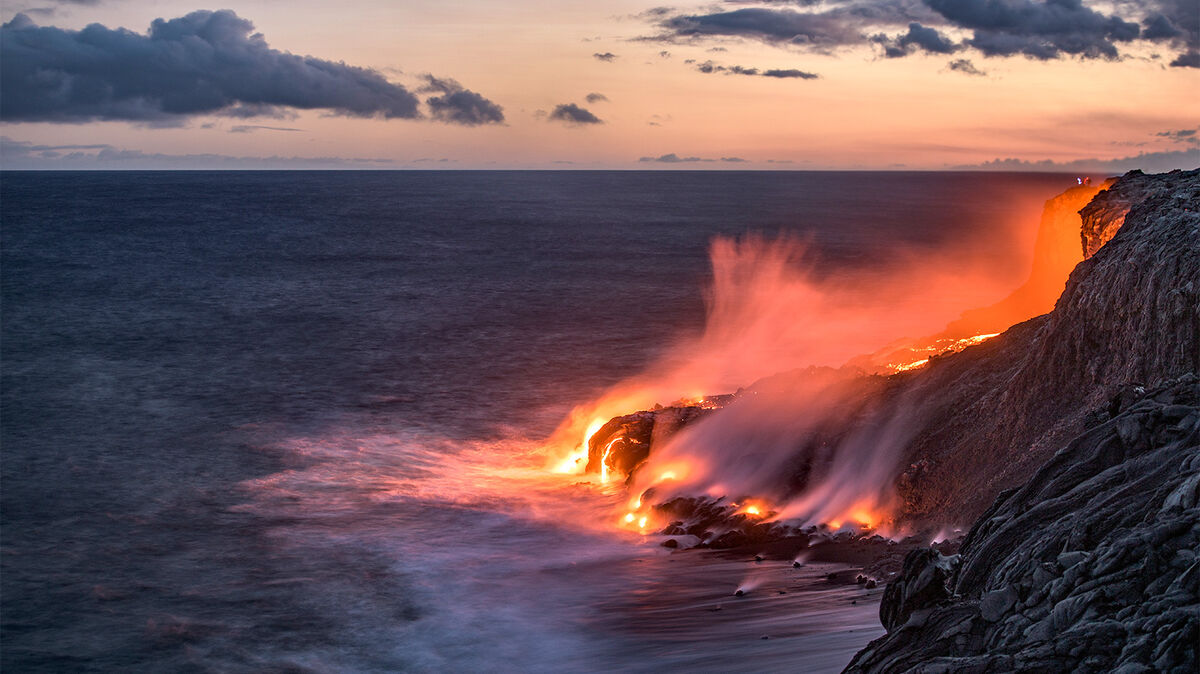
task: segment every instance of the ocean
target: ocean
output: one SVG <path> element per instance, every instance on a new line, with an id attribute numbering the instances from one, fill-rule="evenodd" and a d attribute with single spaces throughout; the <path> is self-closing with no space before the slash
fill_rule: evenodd
<path id="1" fill-rule="evenodd" d="M 755 233 L 803 240 L 816 278 L 879 273 L 926 256 L 962 262 L 1012 288 L 1026 276 L 1041 203 L 1075 183 L 1057 174 L 665 171 L 611 172 L 5 172 L 0 175 L 0 663 L 6 671 L 416 671 L 837 671 L 881 629 L 875 614 L 879 595 L 825 581 L 826 568 L 661 548 L 659 537 L 611 525 L 621 489 L 546 471 L 545 442 L 572 409 L 646 369 L 705 327 L 712 241 Z M 730 596 L 740 586 L 757 588 L 741 601 Z"/>

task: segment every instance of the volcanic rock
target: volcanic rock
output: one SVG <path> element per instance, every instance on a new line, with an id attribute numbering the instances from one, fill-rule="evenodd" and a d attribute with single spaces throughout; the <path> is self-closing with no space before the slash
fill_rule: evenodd
<path id="1" fill-rule="evenodd" d="M 934 548 L 920 548 L 910 551 L 905 557 L 901 576 L 887 585 L 880 607 L 881 624 L 890 632 L 908 622 L 914 612 L 939 606 L 951 597 L 947 584 L 958 561 L 958 556 L 944 557 Z"/>
<path id="2" fill-rule="evenodd" d="M 588 444 L 587 472 L 599 472 L 602 464 L 615 473 L 631 478 L 636 469 L 648 458 L 653 442 L 661 442 L 685 427 L 712 413 L 733 396 L 714 396 L 702 405 L 679 405 L 654 409 L 613 418 L 592 435 Z"/>
<path id="3" fill-rule="evenodd" d="M 889 634 L 869 644 L 848 666 L 847 672 L 939 671 L 1016 672 L 1075 671 L 1196 671 L 1200 615 L 1200 382 L 1190 373 L 1123 404 L 1115 416 L 1071 441 L 1020 488 L 1002 494 L 971 530 L 961 550 L 961 562 L 947 579 L 939 574 L 946 567 L 929 551 L 914 551 L 906 558 L 903 572 L 887 589 L 879 612 Z"/>
<path id="4" fill-rule="evenodd" d="M 1172 190 L 1172 183 L 1161 180 L 1159 176 L 1145 174 L 1136 170 L 1130 172 L 1117 181 L 1108 181 L 1105 185 L 1106 191 L 1101 198 L 1092 201 L 1080 210 L 1082 251 L 1084 259 L 1090 258 L 1115 235 L 1122 225 L 1126 216 L 1133 205 L 1145 201 L 1152 196 L 1157 196 L 1166 190 Z"/>

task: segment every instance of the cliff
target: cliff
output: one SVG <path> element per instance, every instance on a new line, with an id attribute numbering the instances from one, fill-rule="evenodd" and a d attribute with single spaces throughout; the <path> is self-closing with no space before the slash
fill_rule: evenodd
<path id="1" fill-rule="evenodd" d="M 981 346 L 933 362 L 907 385 L 929 392 L 917 413 L 922 429 L 906 449 L 905 464 L 910 466 L 898 480 L 907 517 L 943 519 L 957 512 L 973 517 L 986 508 L 993 495 L 1026 479 L 1068 439 L 1084 430 L 1088 414 L 1129 382 L 1153 384 L 1200 368 L 1200 170 L 1149 176 L 1134 171 L 1101 193 L 1085 209 L 1101 229 L 1111 229 L 1097 220 L 1099 212 L 1122 218 L 1122 226 L 1108 243 L 1074 269 L 1052 313 L 1014 327 Z M 962 475 L 980 476 L 978 481 L 961 480 Z"/>
<path id="2" fill-rule="evenodd" d="M 952 360 L 926 377 L 981 376 L 995 384 L 983 393 L 994 412 L 977 427 L 995 442 L 996 462 L 967 457 L 979 468 L 998 470 L 1001 477 L 984 483 L 990 493 L 1038 459 L 1040 466 L 1017 488 L 1002 492 L 973 525 L 957 556 L 947 558 L 928 548 L 910 552 L 900 575 L 887 588 L 879 614 L 889 633 L 858 653 L 847 672 L 949 671 L 994 672 L 1084 671 L 1099 672 L 1196 672 L 1200 639 L 1200 380 L 1200 213 L 1200 170 L 1152 176 L 1129 173 L 1083 209 L 1083 245 L 1100 243 L 1074 271 L 1053 313 L 1009 330 L 993 347 L 997 351 Z M 947 502 L 976 503 L 961 484 L 941 491 Z M 937 490 L 938 479 L 923 474 L 925 488 Z M 944 456 L 934 473 L 955 464 Z M 1007 356 L 1017 359 L 1007 368 L 996 363 Z M 980 451 L 979 442 L 967 441 L 968 451 Z"/>
<path id="3" fill-rule="evenodd" d="M 1067 444 L 1021 488 L 1003 493 L 970 531 L 958 555 L 948 558 L 931 549 L 913 550 L 905 560 L 902 575 L 888 586 L 879 614 L 889 633 L 858 653 L 846 672 L 958 671 L 982 672 L 1196 672 L 1200 625 L 1200 382 L 1190 373 L 1149 392 L 1133 386 L 1114 399 L 1103 414 L 1110 418 Z"/>

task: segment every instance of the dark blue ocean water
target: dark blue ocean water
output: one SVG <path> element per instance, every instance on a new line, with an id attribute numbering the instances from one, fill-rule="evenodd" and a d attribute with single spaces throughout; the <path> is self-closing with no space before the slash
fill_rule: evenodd
<path id="1" fill-rule="evenodd" d="M 791 232 L 810 239 L 826 272 L 888 264 L 896 250 L 991 250 L 996 273 L 1018 283 L 1041 202 L 1069 186 L 1071 178 L 1056 175 L 760 172 L 104 172 L 104 173 L 0 173 L 0 650 L 4 671 L 595 671 L 656 666 L 723 669 L 730 638 L 755 639 L 763 671 L 795 662 L 796 651 L 815 647 L 800 634 L 757 645 L 757 634 L 742 634 L 737 624 L 697 626 L 670 612 L 705 600 L 661 584 L 671 561 L 628 542 L 557 523 L 555 511 L 573 508 L 569 490 L 514 499 L 493 471 L 475 482 L 447 477 L 470 473 L 471 457 L 537 444 L 572 406 L 639 370 L 680 335 L 701 329 L 708 245 L 714 235 Z M 835 668 L 877 628 L 865 612 L 819 624 L 861 626 L 859 636 L 826 643 L 823 661 Z M 1030 226 L 1015 238 L 1003 225 L 1017 212 Z M 613 596 L 636 583 L 642 593 L 630 604 Z"/>

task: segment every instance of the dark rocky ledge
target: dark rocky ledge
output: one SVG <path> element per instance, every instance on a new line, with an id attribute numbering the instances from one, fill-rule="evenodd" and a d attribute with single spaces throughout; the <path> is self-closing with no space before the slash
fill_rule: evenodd
<path id="1" fill-rule="evenodd" d="M 1069 443 L 1020 488 L 1003 493 L 971 529 L 958 556 L 946 557 L 931 549 L 910 551 L 900 577 L 888 586 L 879 613 L 888 633 L 857 654 L 847 672 L 1197 672 L 1200 627 L 1200 382 L 1190 373 L 1149 393 L 1137 387 L 1121 392 L 1094 420 L 1111 417 Z"/>

